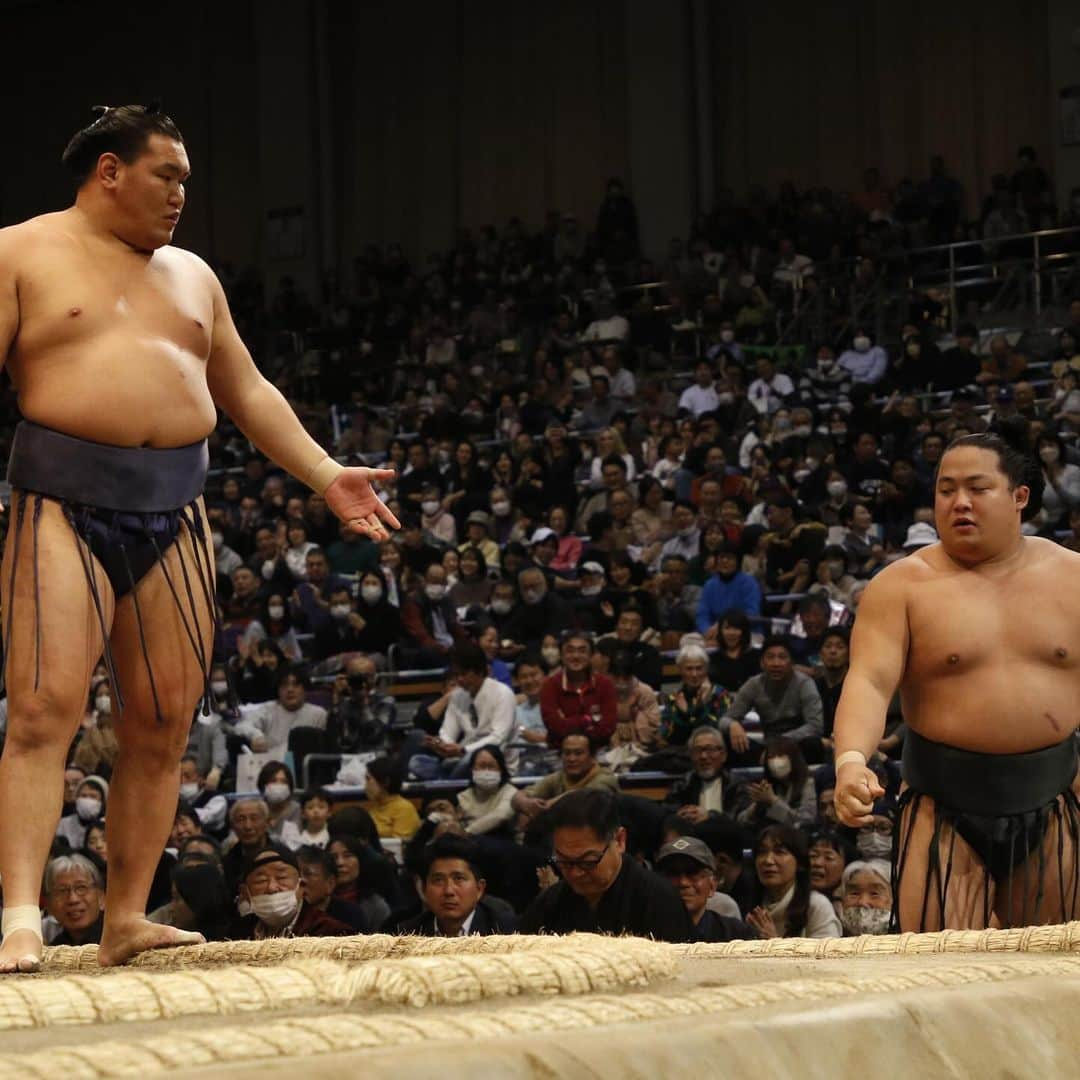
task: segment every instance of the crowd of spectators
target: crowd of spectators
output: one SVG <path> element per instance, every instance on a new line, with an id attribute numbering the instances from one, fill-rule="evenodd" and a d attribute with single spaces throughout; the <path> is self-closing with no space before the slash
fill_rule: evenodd
<path id="1" fill-rule="evenodd" d="M 453 250 L 414 269 L 399 248 L 368 249 L 315 305 L 288 281 L 260 317 L 260 295 L 247 279 L 223 275 L 261 366 L 279 383 L 316 437 L 344 462 L 391 463 L 398 475 L 382 492 L 403 528 L 382 546 L 342 530 L 324 503 L 257 454 L 224 416 L 213 435 L 206 501 L 217 565 L 219 621 L 208 715 L 196 715 L 181 770 L 180 809 L 150 897 L 153 917 L 216 938 L 379 931 L 451 934 L 597 929 L 683 940 L 886 932 L 891 904 L 889 862 L 903 722 L 896 703 L 875 763 L 888 793 L 858 835 L 834 826 L 830 737 L 861 592 L 880 569 L 934 541 L 933 472 L 948 442 L 1005 415 L 1024 418 L 1044 472 L 1043 512 L 1026 527 L 1080 550 L 1080 298 L 1072 300 L 1049 346 L 964 324 L 948 339 L 932 313 L 915 304 L 897 340 L 876 341 L 866 327 L 818 343 L 798 362 L 770 350 L 759 314 L 785 289 L 805 288 L 817 262 L 886 237 L 948 238 L 958 226 L 960 191 L 938 160 L 924 185 L 888 193 L 873 175 L 851 200 L 784 189 L 778 202 L 718 207 L 662 265 L 640 258 L 634 203 L 612 180 L 594 230 L 556 214 L 534 235 L 518 221 L 459 236 Z M 43 891 L 53 941 L 95 941 L 109 861 L 103 826 L 116 747 L 108 676 L 99 666 L 65 777 L 65 810 Z M 1044 215 L 1050 187 L 1032 173 L 1034 155 L 1005 188 L 1015 214 Z M 334 761 L 323 785 L 301 790 L 297 771 L 312 752 Z M 661 799 L 635 796 L 629 779 L 663 773 Z M 391 685 L 437 683 L 414 709 Z M 419 812 L 404 785 L 428 784 Z M 791 237 L 815 236 L 804 257 Z"/>

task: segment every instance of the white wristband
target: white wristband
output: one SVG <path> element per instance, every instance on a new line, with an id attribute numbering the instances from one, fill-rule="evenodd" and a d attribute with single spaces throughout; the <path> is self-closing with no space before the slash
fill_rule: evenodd
<path id="1" fill-rule="evenodd" d="M 849 750 L 839 755 L 835 758 L 834 767 L 837 770 L 845 764 L 852 761 L 858 761 L 859 764 L 865 767 L 867 763 L 867 758 L 860 750 Z"/>
<path id="2" fill-rule="evenodd" d="M 316 492 L 321 495 L 325 494 L 326 489 L 344 471 L 344 467 L 330 456 L 326 455 L 310 471 L 305 482 Z"/>
<path id="3" fill-rule="evenodd" d="M 38 940 L 42 941 L 42 921 L 41 912 L 36 904 L 27 904 L 4 908 L 0 920 L 0 934 L 6 939 L 10 933 L 21 930 L 29 930 L 37 936 Z"/>

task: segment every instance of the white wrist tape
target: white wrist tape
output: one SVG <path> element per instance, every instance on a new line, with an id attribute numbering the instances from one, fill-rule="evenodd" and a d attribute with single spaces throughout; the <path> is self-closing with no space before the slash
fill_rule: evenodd
<path id="1" fill-rule="evenodd" d="M 5 940 L 11 932 L 22 930 L 28 930 L 34 933 L 40 942 L 42 938 L 42 921 L 40 909 L 33 904 L 4 907 L 0 924 L 0 932 Z"/>
<path id="2" fill-rule="evenodd" d="M 834 764 L 834 768 L 838 770 L 840 767 L 849 762 L 856 761 L 864 767 L 867 763 L 867 758 L 861 751 L 855 750 L 851 750 L 843 753 L 836 757 Z"/>
<path id="3" fill-rule="evenodd" d="M 305 481 L 314 491 L 321 495 L 325 493 L 328 486 L 344 471 L 344 467 L 330 456 L 328 454 L 312 468 Z"/>

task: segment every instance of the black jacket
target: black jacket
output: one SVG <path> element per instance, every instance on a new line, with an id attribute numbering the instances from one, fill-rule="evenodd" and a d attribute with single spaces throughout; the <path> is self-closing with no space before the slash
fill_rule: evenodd
<path id="1" fill-rule="evenodd" d="M 623 856 L 622 869 L 594 910 L 562 880 L 540 894 L 522 915 L 519 930 L 525 934 L 587 932 L 619 935 L 626 934 L 672 942 L 691 941 L 692 926 L 684 904 L 675 889 L 666 880 L 646 869 L 629 856 Z"/>
<path id="2" fill-rule="evenodd" d="M 493 903 L 487 898 L 482 898 L 477 904 L 468 936 L 486 936 L 500 934 L 514 934 L 517 929 L 517 921 L 509 907 Z M 422 936 L 439 936 L 434 914 L 426 909 L 420 915 L 401 921 L 393 932 L 399 934 L 410 934 Z"/>
<path id="3" fill-rule="evenodd" d="M 695 772 L 691 771 L 673 783 L 664 804 L 675 809 L 687 805 L 698 805 L 703 781 Z M 746 804 L 748 800 L 744 784 L 732 778 L 728 770 L 720 770 L 719 777 L 722 782 L 722 794 L 723 812 L 734 817 Z"/>

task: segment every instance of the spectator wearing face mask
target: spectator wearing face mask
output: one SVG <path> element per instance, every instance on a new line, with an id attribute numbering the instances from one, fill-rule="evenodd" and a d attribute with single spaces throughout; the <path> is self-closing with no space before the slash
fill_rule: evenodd
<path id="1" fill-rule="evenodd" d="M 186 752 L 195 758 L 200 775 L 205 778 L 207 788 L 216 791 L 229 765 L 229 758 L 224 721 L 231 725 L 236 713 L 224 664 L 216 663 L 212 666 L 210 682 L 211 702 L 209 714 L 205 714 L 201 709 L 197 711 L 190 730 Z"/>
<path id="2" fill-rule="evenodd" d="M 842 896 L 840 917 L 845 936 L 882 935 L 890 933 L 893 902 L 891 880 L 891 864 L 885 859 L 865 859 L 849 863 L 844 869 L 841 887 Z"/>
<path id="3" fill-rule="evenodd" d="M 455 518 L 444 503 L 440 489 L 437 485 L 430 484 L 423 487 L 421 494 L 422 500 L 420 504 L 421 516 L 421 525 L 424 532 L 440 543 L 449 546 L 456 546 L 458 533 Z"/>
<path id="4" fill-rule="evenodd" d="M 108 783 L 100 776 L 88 776 L 77 788 L 75 798 L 75 812 L 62 818 L 57 825 L 56 836 L 65 839 L 72 850 L 78 850 L 84 846 L 86 831 L 90 825 L 104 819 L 108 796 Z"/>
<path id="5" fill-rule="evenodd" d="M 875 801 L 869 822 L 856 832 L 855 843 L 860 858 L 867 860 L 879 859 L 891 861 L 893 848 L 895 819 L 895 806 L 887 797 Z"/>
<path id="6" fill-rule="evenodd" d="M 303 901 L 299 869 L 295 856 L 286 850 L 271 846 L 262 848 L 246 864 L 240 878 L 240 904 L 251 913 L 240 917 L 231 936 L 234 940 L 262 940 L 279 937 L 349 936 L 354 932 L 352 928 Z"/>
<path id="7" fill-rule="evenodd" d="M 767 741 L 763 762 L 765 775 L 761 780 L 749 783 L 745 789 L 751 802 L 738 814 L 738 821 L 754 831 L 771 822 L 802 827 L 810 825 L 816 819 L 817 801 L 813 779 L 798 743 L 788 738 L 772 738 Z"/>
<path id="8" fill-rule="evenodd" d="M 511 830 L 515 815 L 512 803 L 516 790 L 511 782 L 510 773 L 502 753 L 498 747 L 490 745 L 478 749 L 472 754 L 469 764 L 470 785 L 458 795 L 458 804 L 461 821 L 466 833 L 471 836 L 503 834 Z"/>
<path id="9" fill-rule="evenodd" d="M 409 641 L 402 649 L 402 666 L 415 667 L 444 667 L 450 650 L 457 642 L 465 640 L 465 635 L 459 624 L 454 606 L 448 594 L 447 575 L 442 565 L 432 564 L 424 575 L 424 584 L 420 594 L 409 597 L 402 606 L 401 614 L 402 628 Z"/>
<path id="10" fill-rule="evenodd" d="M 862 384 L 877 385 L 885 376 L 888 365 L 887 353 L 881 346 L 873 344 L 871 337 L 865 328 L 857 327 L 853 335 L 850 348 L 844 351 L 838 359 L 838 365 L 850 374 L 854 384 Z"/>
<path id="11" fill-rule="evenodd" d="M 240 554 L 227 544 L 223 524 L 219 521 L 212 521 L 211 526 L 211 536 L 214 550 L 216 574 L 228 578 L 238 568 L 244 564 L 244 560 Z"/>
<path id="12" fill-rule="evenodd" d="M 286 603 L 287 594 L 273 592 L 266 597 L 257 618 L 249 623 L 237 644 L 239 655 L 246 657 L 257 643 L 267 640 L 271 641 L 288 661 L 295 662 L 302 658 L 302 651 L 292 624 L 291 614 Z"/>
<path id="13" fill-rule="evenodd" d="M 283 555 L 283 542 L 279 541 L 275 529 L 267 524 L 255 529 L 255 551 L 245 564 L 256 576 L 261 589 L 289 596 L 297 583 Z"/>
<path id="14" fill-rule="evenodd" d="M 817 580 L 809 589 L 810 593 L 824 595 L 828 600 L 849 606 L 857 579 L 847 571 L 847 553 L 841 545 L 828 545 L 817 568 Z"/>
<path id="15" fill-rule="evenodd" d="M 402 635 L 400 610 L 389 601 L 385 578 L 376 571 L 366 571 L 360 578 L 359 595 L 351 604 L 349 624 L 357 650 L 372 660 L 379 669 L 385 668 L 391 646 L 398 642 Z M 340 608 L 338 617 L 333 622 L 340 622 Z M 355 620 L 351 618 L 352 614 L 358 616 Z M 338 599 L 338 603 L 343 604 L 343 599 Z"/>
<path id="16" fill-rule="evenodd" d="M 227 819 L 228 805 L 224 796 L 217 794 L 216 789 L 208 786 L 207 777 L 200 770 L 197 756 L 186 753 L 181 759 L 179 796 L 183 803 L 196 814 L 201 830 L 221 841 L 227 834 L 228 826 Z"/>
<path id="17" fill-rule="evenodd" d="M 111 703 L 112 699 L 111 684 L 107 678 L 99 682 L 94 692 L 91 725 L 83 731 L 73 756 L 73 762 L 87 773 L 95 773 L 107 779 L 111 777 L 113 767 L 119 753 L 119 747 L 112 719 Z"/>
<path id="18" fill-rule="evenodd" d="M 270 761 L 261 769 L 256 782 L 256 787 L 267 803 L 270 813 L 268 824 L 269 838 L 274 842 L 279 842 L 282 829 L 287 822 L 297 825 L 301 822 L 301 812 L 299 803 L 293 796 L 295 786 L 291 770 L 282 761 Z"/>

